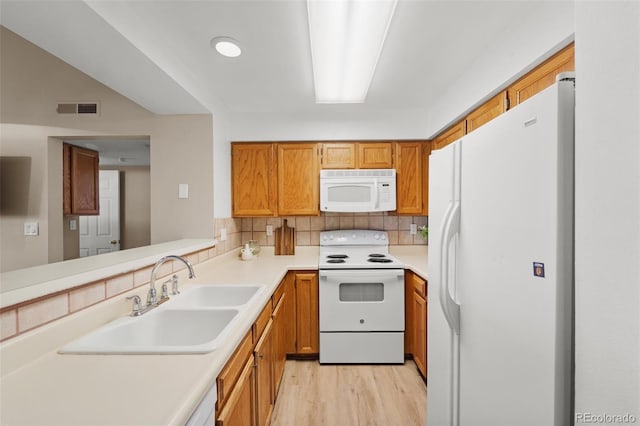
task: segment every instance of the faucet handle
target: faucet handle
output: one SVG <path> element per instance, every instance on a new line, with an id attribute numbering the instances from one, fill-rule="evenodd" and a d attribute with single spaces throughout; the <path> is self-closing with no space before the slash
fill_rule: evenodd
<path id="1" fill-rule="evenodd" d="M 147 306 L 155 306 L 157 303 L 157 295 L 155 287 L 151 287 L 148 292 L 147 295 Z"/>
<path id="2" fill-rule="evenodd" d="M 135 294 L 135 295 L 127 297 L 125 298 L 128 300 L 133 300 L 133 307 L 131 315 L 133 316 L 137 316 L 141 315 L 142 312 L 141 299 L 139 295 Z"/>
<path id="3" fill-rule="evenodd" d="M 164 299 L 169 297 L 168 292 L 168 283 L 172 282 L 170 281 L 172 280 L 168 280 L 164 282 L 163 283 L 161 289 L 161 299 Z"/>
<path id="4" fill-rule="evenodd" d="M 180 292 L 178 288 L 178 279 L 177 275 L 174 274 L 172 277 L 171 281 L 172 283 L 172 295 L 176 295 L 181 293 Z"/>

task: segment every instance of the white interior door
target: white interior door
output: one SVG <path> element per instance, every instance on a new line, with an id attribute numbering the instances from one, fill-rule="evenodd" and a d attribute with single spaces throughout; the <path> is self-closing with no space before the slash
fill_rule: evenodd
<path id="1" fill-rule="evenodd" d="M 99 215 L 95 216 L 80 216 L 79 221 L 80 257 L 90 256 L 120 250 L 120 202 L 119 179 L 119 171 L 115 170 L 100 170 L 99 175 L 100 209 Z"/>

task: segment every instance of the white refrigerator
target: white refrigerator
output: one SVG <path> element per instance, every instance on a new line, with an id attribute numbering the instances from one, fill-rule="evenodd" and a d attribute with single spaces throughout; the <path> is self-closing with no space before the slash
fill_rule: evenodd
<path id="1" fill-rule="evenodd" d="M 572 424 L 573 316 L 573 203 L 574 83 L 572 75 L 561 75 L 555 84 L 452 144 L 431 153 L 429 169 L 429 271 L 427 341 L 427 426 L 566 426 Z"/>

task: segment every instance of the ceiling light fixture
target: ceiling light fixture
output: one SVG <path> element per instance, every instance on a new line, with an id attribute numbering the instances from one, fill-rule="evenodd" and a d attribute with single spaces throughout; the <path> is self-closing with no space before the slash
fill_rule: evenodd
<path id="1" fill-rule="evenodd" d="M 210 41 L 211 47 L 215 48 L 218 53 L 226 57 L 234 58 L 240 56 L 241 50 L 238 41 L 233 39 L 229 37 L 215 37 Z"/>
<path id="2" fill-rule="evenodd" d="M 365 100 L 386 36 L 398 0 L 307 0 L 309 27 L 316 99 L 316 103 L 361 103 Z"/>

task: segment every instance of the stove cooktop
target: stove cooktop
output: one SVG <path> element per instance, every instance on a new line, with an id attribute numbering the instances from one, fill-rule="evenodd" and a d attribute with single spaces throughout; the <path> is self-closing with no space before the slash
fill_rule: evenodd
<path id="1" fill-rule="evenodd" d="M 392 269 L 403 268 L 402 264 L 395 258 L 388 253 L 388 234 L 384 231 L 362 230 L 340 230 L 321 232 L 319 269 Z"/>

